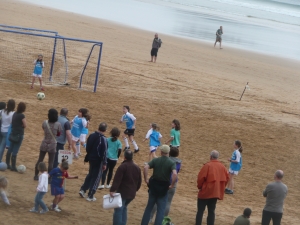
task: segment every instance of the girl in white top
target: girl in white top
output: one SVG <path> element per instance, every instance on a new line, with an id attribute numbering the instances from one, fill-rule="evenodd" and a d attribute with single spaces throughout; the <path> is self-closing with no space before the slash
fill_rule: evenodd
<path id="1" fill-rule="evenodd" d="M 10 203 L 7 197 L 6 192 L 7 187 L 8 183 L 8 181 L 6 177 L 2 176 L 0 176 L 0 195 L 2 199 L 4 202 L 5 203 L 8 205 L 10 205 Z"/>
<path id="2" fill-rule="evenodd" d="M 2 160 L 4 152 L 6 145 L 6 141 L 9 127 L 11 126 L 12 121 L 12 117 L 14 113 L 15 105 L 15 101 L 12 99 L 10 99 L 7 104 L 7 105 L 6 109 L 0 111 L 1 122 L 1 126 L 0 143 L 0 162 L 2 162 Z"/>
<path id="3" fill-rule="evenodd" d="M 38 213 L 38 212 L 42 214 L 47 213 L 49 210 L 45 204 L 43 200 L 44 195 L 47 193 L 48 189 L 48 176 L 46 164 L 44 162 L 40 162 L 38 166 L 38 168 L 41 174 L 39 177 L 39 182 L 37 188 L 37 193 L 35 197 L 35 206 L 29 211 L 31 212 Z M 39 210 L 39 206 L 41 206 L 42 210 L 40 212 Z"/>

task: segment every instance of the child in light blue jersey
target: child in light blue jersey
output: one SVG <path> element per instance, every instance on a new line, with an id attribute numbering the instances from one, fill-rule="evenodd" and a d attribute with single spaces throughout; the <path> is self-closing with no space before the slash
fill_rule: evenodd
<path id="1" fill-rule="evenodd" d="M 44 89 L 42 85 L 42 74 L 44 66 L 43 55 L 38 55 L 38 59 L 34 61 L 34 70 L 32 76 L 33 76 L 31 88 L 32 90 L 35 82 L 35 78 L 37 77 L 39 79 L 40 87 L 41 90 L 44 91 Z"/>
<path id="2" fill-rule="evenodd" d="M 150 124 L 150 126 L 151 129 L 147 132 L 145 139 L 143 141 L 150 139 L 149 144 L 150 151 L 149 156 L 149 163 L 153 158 L 157 158 L 156 153 L 157 147 L 161 145 L 160 140 L 162 137 L 162 136 L 158 131 L 157 132 L 158 128 L 157 124 L 154 123 Z"/>
<path id="3" fill-rule="evenodd" d="M 77 155 L 81 155 L 80 149 L 80 145 L 82 145 L 85 149 L 86 145 L 86 136 L 88 135 L 89 131 L 87 127 L 83 127 L 80 137 L 80 139 L 76 144 Z M 86 119 L 88 124 L 90 123 L 91 116 L 88 114 L 87 113 Z"/>
<path id="4" fill-rule="evenodd" d="M 124 113 L 119 123 L 126 122 L 126 129 L 122 137 L 123 137 L 125 144 L 125 146 L 124 151 L 130 149 L 128 141 L 128 137 L 129 138 L 133 145 L 135 150 L 134 153 L 136 153 L 140 150 L 139 149 L 134 139 L 133 140 L 135 129 L 136 123 L 136 119 L 133 114 L 129 113 L 130 111 L 130 110 L 129 106 L 123 106 L 123 113 Z"/>
<path id="5" fill-rule="evenodd" d="M 239 174 L 238 173 L 242 167 L 242 158 L 241 154 L 243 151 L 241 141 L 237 140 L 234 143 L 234 152 L 232 153 L 232 157 L 227 161 L 230 161 L 229 176 L 230 179 L 229 180 L 226 188 L 225 191 L 226 194 L 233 194 L 234 180 L 234 176 Z"/>
<path id="6" fill-rule="evenodd" d="M 78 157 L 78 156 L 76 148 L 76 144 L 79 140 L 80 142 L 80 137 L 82 133 L 83 128 L 86 127 L 86 128 L 88 127 L 88 123 L 86 119 L 86 118 L 88 114 L 88 110 L 85 108 L 81 108 L 80 110 L 79 108 L 78 115 L 72 120 L 71 124 L 72 124 L 71 132 L 72 136 L 72 149 L 74 153 L 74 158 L 77 159 Z"/>

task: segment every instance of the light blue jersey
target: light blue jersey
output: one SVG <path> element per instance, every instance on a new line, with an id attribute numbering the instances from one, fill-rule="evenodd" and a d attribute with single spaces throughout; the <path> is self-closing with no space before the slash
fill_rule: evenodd
<path id="1" fill-rule="evenodd" d="M 134 121 L 137 119 L 132 115 L 134 114 L 131 114 L 128 112 L 126 113 L 122 116 L 121 121 L 127 122 L 126 123 L 126 128 L 128 129 L 132 129 L 132 128 L 134 124 Z"/>
<path id="2" fill-rule="evenodd" d="M 122 145 L 120 141 L 121 140 L 112 141 L 112 137 L 111 137 L 107 138 L 108 149 L 107 152 L 107 158 L 111 159 L 112 160 L 118 160 L 118 150 L 121 149 L 122 149 Z"/>
<path id="3" fill-rule="evenodd" d="M 44 63 L 42 60 L 41 62 L 36 60 L 34 63 L 35 63 L 35 65 L 34 69 L 33 74 L 40 75 L 42 75 L 44 64 Z"/>
<path id="4" fill-rule="evenodd" d="M 234 160 L 238 162 L 238 163 L 231 162 L 230 165 L 230 169 L 233 171 L 240 171 L 242 166 L 242 158 L 240 153 L 238 149 L 236 150 L 232 153 L 231 161 L 232 160 Z"/>
<path id="5" fill-rule="evenodd" d="M 74 137 L 79 138 L 81 134 L 84 127 L 86 127 L 87 123 L 86 119 L 83 117 L 79 118 L 77 115 L 73 120 L 73 124 L 72 126 L 71 133 Z"/>
<path id="6" fill-rule="evenodd" d="M 83 128 L 81 134 L 86 134 L 86 136 L 89 132 L 88 128 L 84 127 Z"/>
<path id="7" fill-rule="evenodd" d="M 158 131 L 154 130 L 152 128 L 147 132 L 146 139 L 147 139 L 151 140 L 149 141 L 149 145 L 150 147 L 153 146 L 155 147 L 160 146 L 161 142 L 160 144 L 160 138 L 162 138 L 162 136 Z"/>

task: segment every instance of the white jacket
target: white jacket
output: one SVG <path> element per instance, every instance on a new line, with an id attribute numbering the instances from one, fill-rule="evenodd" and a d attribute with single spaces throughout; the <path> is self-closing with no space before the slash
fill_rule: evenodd
<path id="1" fill-rule="evenodd" d="M 37 187 L 37 191 L 42 192 L 47 192 L 48 190 L 48 174 L 49 173 L 46 172 L 42 173 L 39 177 L 39 183 Z"/>

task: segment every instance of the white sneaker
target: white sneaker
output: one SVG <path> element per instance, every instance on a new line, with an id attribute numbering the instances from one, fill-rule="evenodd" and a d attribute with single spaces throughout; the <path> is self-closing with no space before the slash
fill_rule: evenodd
<path id="1" fill-rule="evenodd" d="M 111 185 L 106 185 L 105 188 L 107 189 L 111 188 Z"/>
<path id="2" fill-rule="evenodd" d="M 61 212 L 61 208 L 60 210 L 57 206 L 53 209 L 55 212 Z"/>
<path id="3" fill-rule="evenodd" d="M 73 155 L 73 159 L 78 159 L 80 157 L 77 155 Z"/>
<path id="4" fill-rule="evenodd" d="M 91 202 L 92 201 L 96 201 L 96 198 L 95 197 L 91 198 L 89 197 L 87 198 L 86 199 L 86 200 Z"/>
<path id="5" fill-rule="evenodd" d="M 100 185 L 99 184 L 98 189 L 104 189 L 104 185 Z"/>
<path id="6" fill-rule="evenodd" d="M 85 196 L 85 194 L 83 190 L 80 190 L 79 193 L 80 197 L 84 198 Z"/>

